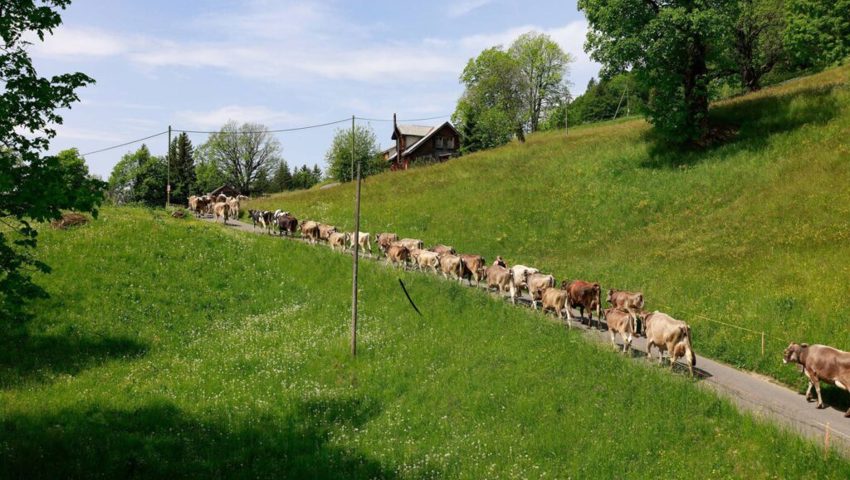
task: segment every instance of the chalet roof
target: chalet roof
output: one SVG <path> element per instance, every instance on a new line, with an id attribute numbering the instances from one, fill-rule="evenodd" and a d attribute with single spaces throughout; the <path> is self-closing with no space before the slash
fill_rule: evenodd
<path id="1" fill-rule="evenodd" d="M 230 185 L 223 185 L 210 192 L 210 196 L 216 196 L 222 193 L 228 196 L 233 196 L 238 195 L 241 193 Z"/>
<path id="2" fill-rule="evenodd" d="M 430 126 L 412 125 L 397 125 L 398 131 L 403 135 L 407 135 L 414 136 L 423 137 L 429 134 L 434 128 Z M 395 130 L 391 138 L 394 139 L 396 138 Z"/>
<path id="3" fill-rule="evenodd" d="M 447 121 L 436 127 L 427 127 L 431 130 L 415 143 L 402 152 L 403 157 L 411 154 L 435 134 L 447 126 L 456 134 L 459 135 L 459 133 L 450 121 Z M 393 152 L 387 160 L 391 161 L 397 157 L 397 153 Z"/>

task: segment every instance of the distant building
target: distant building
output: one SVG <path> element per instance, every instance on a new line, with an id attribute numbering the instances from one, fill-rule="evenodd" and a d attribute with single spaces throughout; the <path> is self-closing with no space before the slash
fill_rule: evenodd
<path id="1" fill-rule="evenodd" d="M 229 197 L 234 197 L 240 195 L 240 192 L 231 186 L 229 185 L 222 185 L 208 194 L 212 197 L 216 197 L 220 194 L 223 194 Z"/>
<path id="2" fill-rule="evenodd" d="M 391 139 L 396 141 L 396 145 L 383 151 L 383 157 L 390 165 L 391 170 L 401 170 L 406 169 L 413 163 L 431 163 L 444 161 L 459 155 L 460 139 L 459 134 L 451 122 L 447 121 L 436 127 L 413 125 L 395 125 Z M 402 152 L 399 159 L 398 150 Z"/>

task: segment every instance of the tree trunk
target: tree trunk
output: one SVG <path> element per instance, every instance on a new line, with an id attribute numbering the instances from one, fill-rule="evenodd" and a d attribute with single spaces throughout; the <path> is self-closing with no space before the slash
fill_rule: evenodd
<path id="1" fill-rule="evenodd" d="M 708 120 L 708 93 L 705 83 L 708 70 L 706 63 L 706 46 L 701 36 L 696 36 L 693 42 L 688 48 L 688 58 L 683 81 L 685 101 L 687 112 L 687 120 L 689 124 L 694 126 L 693 136 L 689 139 L 692 143 L 700 141 L 707 134 L 709 125 Z"/>

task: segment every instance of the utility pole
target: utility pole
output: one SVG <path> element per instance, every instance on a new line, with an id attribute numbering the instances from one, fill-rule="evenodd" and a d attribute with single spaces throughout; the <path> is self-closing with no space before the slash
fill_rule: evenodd
<path id="1" fill-rule="evenodd" d="M 361 180 L 361 164 L 357 161 L 356 176 L 355 204 L 354 213 L 354 236 L 353 240 L 354 248 L 352 291 L 352 307 L 351 330 L 351 353 L 353 357 L 356 357 L 357 344 L 356 346 L 358 305 L 358 278 L 359 256 L 359 240 L 360 202 Z M 354 126 L 355 119 L 352 115 L 352 132 L 351 136 L 352 158 L 352 166 L 355 161 L 354 145 L 355 147 Z"/>
<path id="2" fill-rule="evenodd" d="M 171 144 L 172 128 L 170 124 L 168 127 L 168 144 L 166 157 L 167 167 L 167 189 L 166 208 L 170 207 L 170 195 L 171 191 L 170 174 L 170 168 L 171 164 L 170 151 Z"/>

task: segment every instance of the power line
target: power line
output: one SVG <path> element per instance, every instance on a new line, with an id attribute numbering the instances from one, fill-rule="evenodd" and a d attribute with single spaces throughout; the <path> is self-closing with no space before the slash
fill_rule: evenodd
<path id="1" fill-rule="evenodd" d="M 450 117 L 450 114 L 446 114 L 444 115 L 424 118 L 406 119 L 402 119 L 396 121 L 400 122 L 412 122 L 433 120 Z M 356 117 L 358 120 L 374 122 L 391 122 L 394 120 L 390 119 L 368 118 L 360 117 Z"/>
<path id="2" fill-rule="evenodd" d="M 345 119 L 329 122 L 299 127 L 288 128 L 257 131 L 239 131 L 233 132 L 211 131 L 190 130 L 178 129 L 173 129 L 173 131 L 186 133 L 205 134 L 219 134 L 223 133 L 228 134 L 245 134 L 268 133 L 280 133 L 297 131 L 324 127 L 349 121 L 350 117 Z"/>
<path id="3" fill-rule="evenodd" d="M 126 146 L 143 141 L 157 137 L 168 133 L 167 130 L 146 137 L 130 141 L 120 144 L 85 153 L 81 155 L 85 157 L 85 156 L 99 153 Z"/>

